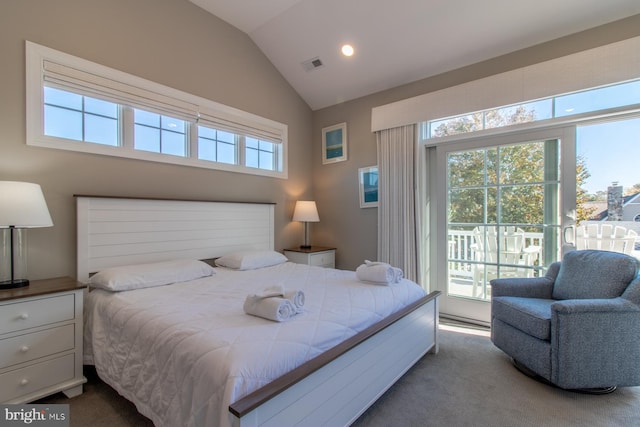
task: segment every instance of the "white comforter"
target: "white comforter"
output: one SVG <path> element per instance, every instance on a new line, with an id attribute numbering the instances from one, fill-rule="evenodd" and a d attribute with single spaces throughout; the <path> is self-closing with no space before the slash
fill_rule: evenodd
<path id="1" fill-rule="evenodd" d="M 278 266 L 242 272 L 218 268 L 214 276 L 183 283 L 124 292 L 91 291 L 87 296 L 85 322 L 85 363 L 95 364 L 99 376 L 126 398 L 135 403 L 139 411 L 150 418 L 158 426 L 226 426 L 230 424 L 229 404 L 259 388 L 424 295 L 424 291 L 408 279 L 387 287 L 358 282 L 353 272 L 286 263 Z M 306 294 L 305 311 L 287 322 L 279 323 L 244 314 L 242 307 L 245 297 L 273 284 L 283 284 L 286 289 L 300 289 Z"/>

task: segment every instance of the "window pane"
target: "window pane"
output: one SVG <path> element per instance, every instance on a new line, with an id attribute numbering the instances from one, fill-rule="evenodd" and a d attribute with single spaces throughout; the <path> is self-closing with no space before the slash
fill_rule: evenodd
<path id="1" fill-rule="evenodd" d="M 258 149 L 259 147 L 259 142 L 257 139 L 248 137 L 246 138 L 245 139 L 245 143 L 247 148 Z"/>
<path id="2" fill-rule="evenodd" d="M 449 175 L 449 187 L 478 186 L 484 184 L 484 150 L 474 150 L 476 151 L 459 152 L 448 155 Z"/>
<path id="3" fill-rule="evenodd" d="M 166 116 L 161 116 L 162 129 L 170 130 L 175 132 L 184 133 L 185 131 L 185 121 Z"/>
<path id="4" fill-rule="evenodd" d="M 218 161 L 222 163 L 226 163 L 235 164 L 239 162 L 236 159 L 236 150 L 234 145 L 228 144 L 218 144 Z"/>
<path id="5" fill-rule="evenodd" d="M 224 163 L 235 164 L 237 163 L 236 158 L 236 152 L 234 144 L 219 143 L 217 147 L 218 152 L 217 155 L 217 161 Z"/>
<path id="6" fill-rule="evenodd" d="M 86 114 L 85 117 L 85 140 L 89 142 L 113 146 L 118 146 L 118 124 L 117 120 L 108 118 Z"/>
<path id="7" fill-rule="evenodd" d="M 95 98 L 85 97 L 85 112 L 91 113 L 108 117 L 116 119 L 118 115 L 118 106 L 114 103 L 96 99 Z"/>
<path id="8" fill-rule="evenodd" d="M 150 151 L 160 153 L 160 133 L 159 129 L 152 128 L 145 126 L 135 125 L 134 133 L 134 148 L 139 150 Z"/>
<path id="9" fill-rule="evenodd" d="M 216 130 L 206 127 L 202 126 L 198 126 L 198 133 L 199 137 L 211 139 L 215 139 L 216 135 Z"/>
<path id="10" fill-rule="evenodd" d="M 227 132 L 223 131 L 217 131 L 217 140 L 222 141 L 230 144 L 234 144 L 235 142 L 235 135 L 232 133 Z"/>
<path id="11" fill-rule="evenodd" d="M 481 187 L 480 189 L 454 189 L 450 191 L 450 195 L 448 211 L 449 223 L 474 223 L 482 224 L 484 220 L 485 192 Z"/>
<path id="12" fill-rule="evenodd" d="M 506 146 L 499 148 L 500 158 L 500 183 L 511 183 L 542 182 L 544 179 L 544 144 L 540 142 L 529 143 Z"/>
<path id="13" fill-rule="evenodd" d="M 142 124 L 158 128 L 160 127 L 160 115 L 158 114 L 149 112 L 142 110 L 135 109 L 135 124 Z"/>
<path id="14" fill-rule="evenodd" d="M 273 154 L 269 152 L 261 151 L 260 152 L 259 161 L 259 165 L 260 169 L 273 170 Z"/>
<path id="15" fill-rule="evenodd" d="M 204 160 L 212 161 L 216 161 L 216 142 L 205 138 L 198 138 L 198 158 Z"/>
<path id="16" fill-rule="evenodd" d="M 69 92 L 49 87 L 44 87 L 44 103 L 68 108 L 70 109 L 82 110 L 82 96 Z"/>
<path id="17" fill-rule="evenodd" d="M 162 131 L 162 153 L 180 156 L 185 156 L 185 135 L 178 133 L 166 131 Z"/>
<path id="18" fill-rule="evenodd" d="M 522 123 L 526 123 L 551 117 L 551 100 L 546 100 L 533 103 L 529 103 L 485 111 L 485 129 L 502 127 Z"/>
<path id="19" fill-rule="evenodd" d="M 248 149 L 247 148 L 246 153 L 245 165 L 249 167 L 258 168 L 259 166 L 259 158 L 258 151 L 253 149 Z"/>
<path id="20" fill-rule="evenodd" d="M 481 113 L 470 114 L 453 118 L 431 122 L 431 137 L 439 137 L 464 133 L 482 130 L 483 128 L 483 114 Z"/>
<path id="21" fill-rule="evenodd" d="M 82 141 L 82 116 L 81 112 L 46 105 L 44 108 L 44 134 L 50 136 Z"/>
<path id="22" fill-rule="evenodd" d="M 263 151 L 267 151 L 273 153 L 274 149 L 274 144 L 270 142 L 264 141 L 259 141 L 259 149 Z"/>
<path id="23" fill-rule="evenodd" d="M 544 189 L 543 185 L 515 185 L 501 188 L 500 199 L 501 206 L 500 215 L 500 223 L 505 224 L 543 224 L 544 200 Z"/>
<path id="24" fill-rule="evenodd" d="M 622 106 L 640 103 L 640 80 L 628 83 L 617 85 L 561 96 L 555 98 L 555 113 L 556 117 L 560 117 Z"/>

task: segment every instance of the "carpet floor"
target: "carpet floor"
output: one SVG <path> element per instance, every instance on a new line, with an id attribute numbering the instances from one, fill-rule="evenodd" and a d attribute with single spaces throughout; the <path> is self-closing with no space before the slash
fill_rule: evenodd
<path id="1" fill-rule="evenodd" d="M 392 426 L 413 427 L 445 426 L 464 427 L 488 426 L 523 427 L 554 427 L 587 426 L 591 427 L 640 426 L 640 387 L 620 388 L 611 394 L 595 396 L 568 392 L 539 383 L 516 370 L 507 356 L 491 344 L 487 330 L 444 324 L 440 328 L 440 350 L 438 354 L 425 356 L 352 425 L 359 427 L 388 427 Z M 91 367 L 85 367 L 88 380 L 82 395 L 68 400 L 60 393 L 33 403 L 66 403 L 70 405 L 70 423 L 72 427 L 96 426 L 121 427 L 135 426 L 145 427 L 153 425 L 147 418 L 139 414 L 133 405 L 100 380 Z"/>

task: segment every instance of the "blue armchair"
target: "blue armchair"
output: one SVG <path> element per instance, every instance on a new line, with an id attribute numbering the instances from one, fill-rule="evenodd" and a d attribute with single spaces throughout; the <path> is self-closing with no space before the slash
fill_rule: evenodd
<path id="1" fill-rule="evenodd" d="M 612 391 L 618 386 L 640 386 L 640 278 L 637 274 L 639 263 L 635 258 L 621 253 L 593 250 L 580 250 L 567 253 L 562 261 L 551 265 L 545 277 L 495 279 L 491 281 L 491 339 L 494 344 L 512 358 L 517 366 L 523 367 L 545 380 L 561 388 L 598 393 Z"/>

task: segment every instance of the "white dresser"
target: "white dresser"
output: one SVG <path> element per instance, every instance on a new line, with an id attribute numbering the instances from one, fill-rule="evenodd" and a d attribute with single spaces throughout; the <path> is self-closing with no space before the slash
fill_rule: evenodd
<path id="1" fill-rule="evenodd" d="M 16 404 L 30 402 L 62 390 L 70 398 L 82 393 L 82 386 L 86 381 L 82 371 L 83 321 L 83 296 L 85 285 L 67 277 L 32 281 L 28 287 L 0 291 L 0 403 Z"/>
<path id="2" fill-rule="evenodd" d="M 329 268 L 335 268 L 335 248 L 327 247 L 313 246 L 309 248 L 290 248 L 283 251 L 285 256 L 292 262 L 296 263 Z"/>

